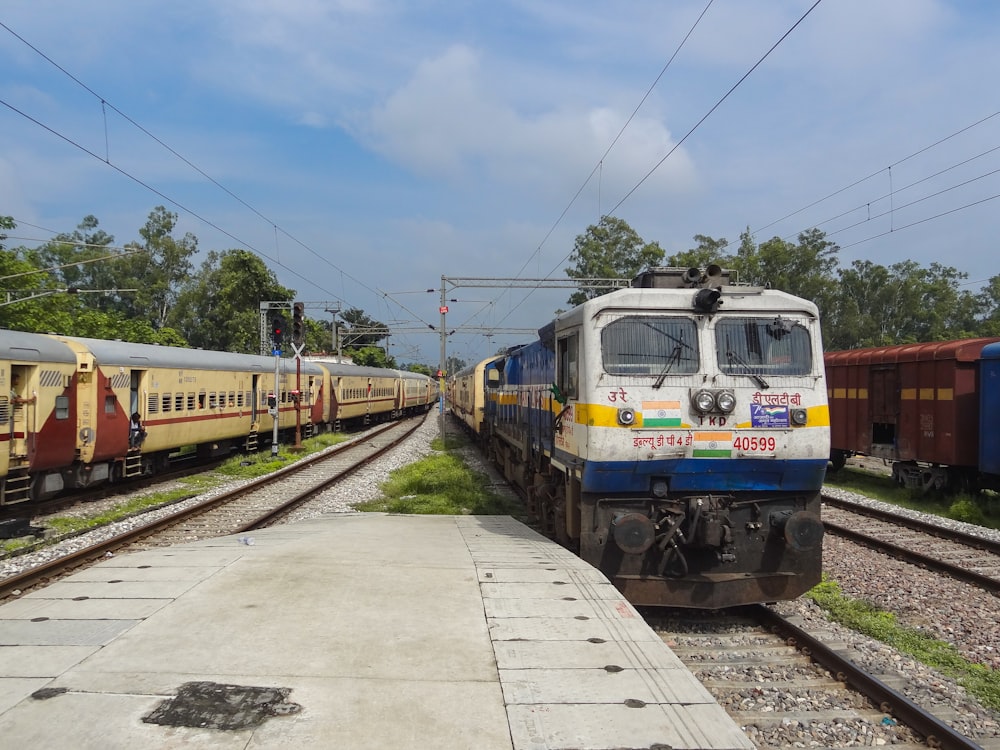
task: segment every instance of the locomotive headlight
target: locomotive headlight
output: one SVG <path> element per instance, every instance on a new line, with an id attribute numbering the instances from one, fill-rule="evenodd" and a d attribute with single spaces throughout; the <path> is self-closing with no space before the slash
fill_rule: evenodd
<path id="1" fill-rule="evenodd" d="M 626 426 L 632 426 L 635 422 L 635 412 L 632 408 L 624 407 L 618 410 L 617 416 L 619 424 Z"/>
<path id="2" fill-rule="evenodd" d="M 802 408 L 791 409 L 790 416 L 792 424 L 799 426 L 805 425 L 807 421 L 807 410 Z"/>
<path id="3" fill-rule="evenodd" d="M 736 403 L 735 394 L 731 391 L 720 391 L 716 397 L 716 403 L 720 411 L 728 414 L 734 410 Z"/>
<path id="4" fill-rule="evenodd" d="M 705 390 L 699 390 L 694 396 L 694 405 L 697 410 L 702 413 L 707 413 L 715 407 L 716 403 L 715 396 L 711 391 Z"/>

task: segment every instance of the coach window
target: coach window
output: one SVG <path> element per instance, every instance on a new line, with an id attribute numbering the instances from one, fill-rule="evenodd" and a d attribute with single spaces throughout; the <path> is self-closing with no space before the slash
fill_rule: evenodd
<path id="1" fill-rule="evenodd" d="M 162 394 L 162 412 L 170 412 L 172 407 L 173 399 L 172 394 Z"/>
<path id="2" fill-rule="evenodd" d="M 667 317 L 631 316 L 621 318 L 606 325 L 601 333 L 602 356 L 604 368 L 609 374 L 624 375 L 653 375 L 658 377 L 673 374 L 691 374 L 699 371 L 699 354 L 695 321 L 687 317 Z"/>
<path id="3" fill-rule="evenodd" d="M 105 414 L 117 414 L 117 398 L 113 395 L 106 395 L 104 403 L 104 410 Z"/>
<path id="4" fill-rule="evenodd" d="M 207 393 L 205 391 L 201 391 L 198 395 L 198 409 L 204 409 L 206 406 Z"/>
<path id="5" fill-rule="evenodd" d="M 174 411 L 183 411 L 184 407 L 185 399 L 184 394 L 180 393 L 175 395 Z"/>
<path id="6" fill-rule="evenodd" d="M 196 398 L 195 393 L 191 392 L 187 394 L 187 411 L 194 411 L 196 407 Z"/>
<path id="7" fill-rule="evenodd" d="M 63 420 L 68 419 L 70 414 L 69 409 L 69 398 L 66 396 L 57 396 L 55 400 L 55 418 L 58 420 Z"/>
<path id="8" fill-rule="evenodd" d="M 558 369 L 557 376 L 559 389 L 565 399 L 578 398 L 578 335 L 574 333 L 564 338 L 559 339 L 557 344 L 558 358 Z"/>

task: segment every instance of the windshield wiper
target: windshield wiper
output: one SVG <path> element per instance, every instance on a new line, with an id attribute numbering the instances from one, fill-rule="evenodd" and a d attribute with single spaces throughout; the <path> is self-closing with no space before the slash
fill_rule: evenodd
<path id="1" fill-rule="evenodd" d="M 643 325 L 645 325 L 676 344 L 662 370 L 653 384 L 653 389 L 659 389 L 663 384 L 667 375 L 674 364 L 680 362 L 681 358 L 682 349 L 694 350 L 691 346 L 685 343 L 682 335 L 678 337 L 660 329 L 648 322 L 643 321 Z"/>
<path id="2" fill-rule="evenodd" d="M 679 362 L 680 360 L 682 342 L 679 342 L 673 349 L 670 356 L 666 362 L 663 369 L 653 384 L 653 389 L 659 389 L 662 385 L 673 364 Z"/>
<path id="3" fill-rule="evenodd" d="M 728 361 L 731 366 L 734 362 L 744 368 L 744 374 L 752 378 L 761 389 L 768 389 L 769 385 L 760 374 L 753 371 L 752 367 L 733 350 L 727 350 L 726 355 Z"/>

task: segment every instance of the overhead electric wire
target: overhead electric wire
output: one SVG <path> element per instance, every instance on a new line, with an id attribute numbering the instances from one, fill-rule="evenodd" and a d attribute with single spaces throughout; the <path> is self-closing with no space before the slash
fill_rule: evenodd
<path id="1" fill-rule="evenodd" d="M 199 220 L 252 251 L 310 284 L 315 283 L 256 248 L 252 244 L 241 239 L 196 212 L 113 163 L 104 159 L 76 141 L 46 125 L 35 118 L 20 110 L 4 100 L 0 99 L 1 104 L 76 148 L 101 161 L 114 170 L 166 201 Z"/>
<path id="2" fill-rule="evenodd" d="M 994 195 L 930 216 L 870 237 L 842 246 L 841 249 L 845 249 L 904 230 L 972 207 L 983 204 L 998 198 L 1000 194 L 994 194 Z"/>
<path id="3" fill-rule="evenodd" d="M 824 202 L 883 173 L 894 168 L 919 155 L 946 142 L 959 135 L 986 122 L 1000 114 L 999 110 L 938 140 L 916 151 L 877 171 L 804 206 L 751 232 L 753 234 L 763 231 L 800 213 Z"/>
<path id="4" fill-rule="evenodd" d="M 575 203 L 626 130 L 681 50 L 701 22 L 715 0 L 709 0 L 693 23 L 648 89 L 588 175 L 535 249 L 528 257 L 518 271 L 514 274 L 514 278 L 519 278 L 533 258 L 540 253 L 541 249 Z M 495 324 L 498 326 L 532 295 L 535 289 L 531 289 Z M 513 291 L 513 287 L 509 287 L 494 298 L 494 303 L 499 302 L 500 297 L 505 293 Z M 554 273 L 555 268 L 548 275 Z M 475 318 L 470 317 L 467 322 Z"/>
<path id="5" fill-rule="evenodd" d="M 775 50 L 805 19 L 823 0 L 816 0 L 802 15 L 744 74 L 652 168 L 621 198 L 607 214 L 612 215 L 636 191 L 718 108 Z M 546 276 L 551 276 L 572 254 L 572 250 L 558 262 L 549 272 Z M 519 304 L 523 303 L 536 290 L 532 289 L 524 296 Z M 512 308 L 497 324 L 501 323 L 514 312 Z M 560 216 L 556 223 L 560 222 L 568 209 L 568 206 Z M 556 226 L 552 227 L 546 237 L 550 236 Z"/>
<path id="6" fill-rule="evenodd" d="M 914 181 L 900 188 L 849 209 L 813 225 L 812 228 L 818 228 L 838 219 L 848 216 L 863 208 L 869 207 L 944 174 L 954 169 L 968 164 L 977 159 L 999 150 L 1000 145 Z M 900 206 L 894 206 L 882 213 L 868 216 L 865 220 L 825 233 L 829 236 L 860 226 L 870 221 L 909 207 L 918 203 L 999 173 L 1000 169 L 995 169 L 938 191 Z M 782 237 L 783 241 L 790 241 L 798 237 L 802 230 Z M 734 243 L 729 243 L 724 247 L 728 247 Z"/>
<path id="7" fill-rule="evenodd" d="M 100 101 L 102 108 L 109 107 L 128 122 L 266 222 L 319 259 L 364 288 L 374 293 L 378 292 L 311 248 L 212 177 L 192 162 L 110 102 L 0 20 L 0 26 L 94 97 Z M 247 242 L 242 240 L 204 217 L 112 163 L 107 155 L 103 159 L 85 147 L 33 118 L 5 101 L 0 100 L 7 107 L 18 114 L 109 166 L 148 190 L 254 252 L 309 284 L 337 297 L 333 292 L 317 285 L 314 280 L 301 275 Z"/>
<path id="8" fill-rule="evenodd" d="M 685 35 L 639 102 L 595 165 L 541 241 L 536 249 L 528 258 L 514 277 L 519 277 L 533 257 L 538 254 L 542 247 L 561 222 L 610 153 L 632 121 L 697 27 L 715 0 L 709 0 L 706 5 Z"/>
<path id="9" fill-rule="evenodd" d="M 708 118 L 767 58 L 805 19 L 823 0 L 816 0 L 813 4 L 772 46 L 709 110 L 654 166 L 608 213 L 612 214 L 677 150 Z"/>

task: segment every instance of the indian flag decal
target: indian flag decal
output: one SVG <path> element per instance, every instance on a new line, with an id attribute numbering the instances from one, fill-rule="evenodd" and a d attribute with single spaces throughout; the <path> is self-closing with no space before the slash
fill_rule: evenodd
<path id="1" fill-rule="evenodd" d="M 706 458 L 728 458 L 732 456 L 732 449 L 733 437 L 731 432 L 693 432 L 693 439 L 692 456 Z"/>
<path id="2" fill-rule="evenodd" d="M 642 427 L 681 427 L 681 406 L 680 401 L 642 401 Z"/>

